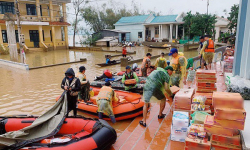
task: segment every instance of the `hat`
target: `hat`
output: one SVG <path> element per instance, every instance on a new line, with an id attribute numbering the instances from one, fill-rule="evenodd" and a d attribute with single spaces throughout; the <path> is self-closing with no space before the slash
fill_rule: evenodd
<path id="1" fill-rule="evenodd" d="M 173 67 L 172 66 L 168 66 L 164 68 L 166 69 L 164 70 L 169 70 L 173 71 Z"/>
<path id="2" fill-rule="evenodd" d="M 130 66 L 126 66 L 126 69 L 131 69 L 131 67 Z"/>
<path id="3" fill-rule="evenodd" d="M 175 53 L 178 53 L 178 50 L 176 48 L 173 48 L 169 51 L 171 52 L 167 55 L 171 56 Z"/>
<path id="4" fill-rule="evenodd" d="M 80 66 L 79 68 L 79 72 L 81 72 L 87 69 L 83 66 Z"/>
<path id="5" fill-rule="evenodd" d="M 109 81 L 107 82 L 105 82 L 105 86 L 110 86 L 111 84 Z"/>
<path id="6" fill-rule="evenodd" d="M 152 56 L 151 53 L 147 53 L 146 56 Z"/>
<path id="7" fill-rule="evenodd" d="M 204 36 L 200 36 L 199 40 L 200 39 L 204 39 Z"/>

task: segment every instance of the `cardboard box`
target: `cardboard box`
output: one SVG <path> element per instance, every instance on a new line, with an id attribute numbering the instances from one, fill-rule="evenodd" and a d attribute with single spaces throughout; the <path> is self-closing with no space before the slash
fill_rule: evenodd
<path id="1" fill-rule="evenodd" d="M 215 87 L 215 83 L 209 83 L 203 82 L 205 83 L 201 82 L 198 82 L 197 85 L 197 87 L 203 87 L 210 88 L 214 88 Z"/>
<path id="2" fill-rule="evenodd" d="M 214 116 L 211 116 L 207 115 L 204 123 L 205 131 L 208 132 L 212 134 L 216 134 L 220 135 L 231 136 L 238 135 L 239 131 L 236 129 L 225 128 L 221 126 L 215 125 L 214 122 Z"/>
<path id="3" fill-rule="evenodd" d="M 245 109 L 240 109 L 226 108 L 222 108 L 218 107 L 216 108 L 215 109 L 215 117 L 218 119 L 224 119 L 231 120 L 244 121 L 246 117 L 246 113 Z"/>
<path id="4" fill-rule="evenodd" d="M 210 141 L 204 142 L 204 140 L 196 139 L 192 139 L 188 137 L 185 139 L 185 146 L 189 148 L 187 149 L 194 150 L 210 150 L 211 148 L 211 143 Z"/>
<path id="5" fill-rule="evenodd" d="M 215 150 L 243 150 L 240 148 L 233 148 L 225 147 L 228 145 L 222 145 L 213 143 L 211 144 L 214 149 Z"/>
<path id="6" fill-rule="evenodd" d="M 200 76 L 205 76 L 203 75 L 210 76 L 208 75 L 212 76 L 216 76 L 216 70 L 210 70 L 198 69 L 196 72 L 196 77 L 197 75 Z"/>
<path id="7" fill-rule="evenodd" d="M 238 93 L 219 92 L 214 92 L 213 95 L 213 105 L 216 109 L 216 107 L 225 108 L 244 109 L 243 108 L 244 104 L 244 100 L 240 94 Z"/>
<path id="8" fill-rule="evenodd" d="M 194 89 L 192 88 L 190 89 L 179 89 L 181 90 L 177 93 L 176 94 L 174 100 L 176 110 L 177 109 L 183 109 L 187 110 L 185 109 L 190 110 L 191 108 L 191 104 L 192 98 L 194 94 Z"/>
<path id="9" fill-rule="evenodd" d="M 214 93 L 212 92 L 217 91 L 217 88 L 209 88 L 201 87 L 197 87 L 197 92 L 210 93 Z"/>
<path id="10" fill-rule="evenodd" d="M 210 83 L 216 83 L 217 81 L 217 79 L 215 78 L 205 78 L 197 77 L 196 80 L 197 83 L 205 83 L 203 82 Z"/>
<path id="11" fill-rule="evenodd" d="M 188 112 L 180 111 L 175 111 L 173 112 L 172 125 L 175 127 L 188 127 L 189 125 L 189 114 Z"/>
<path id="12" fill-rule="evenodd" d="M 220 143 L 222 144 L 226 144 L 238 146 L 239 149 L 241 146 L 240 135 L 238 135 L 230 137 L 221 135 L 217 135 L 213 134 L 211 137 L 211 141 L 215 141 Z"/>
<path id="13" fill-rule="evenodd" d="M 170 87 L 171 92 L 174 94 L 177 94 L 175 93 L 179 92 L 180 88 L 176 86 L 171 86 L 173 87 Z"/>
<path id="14" fill-rule="evenodd" d="M 185 142 L 185 139 L 187 136 L 188 127 L 177 127 L 172 125 L 171 128 L 171 140 L 174 141 Z"/>
<path id="15" fill-rule="evenodd" d="M 229 128 L 234 129 L 244 130 L 244 127 L 245 121 L 228 120 L 222 119 L 217 119 L 215 116 L 214 118 L 214 124 L 217 125 L 221 126 L 225 128 Z"/>

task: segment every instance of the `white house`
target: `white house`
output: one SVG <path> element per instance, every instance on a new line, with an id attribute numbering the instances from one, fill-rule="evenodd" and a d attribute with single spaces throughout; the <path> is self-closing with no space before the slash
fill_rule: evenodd
<path id="1" fill-rule="evenodd" d="M 155 16 L 154 14 L 137 16 L 126 17 L 122 17 L 119 21 L 114 24 L 115 25 L 115 29 L 120 30 L 124 30 L 130 32 L 130 37 L 122 37 L 121 35 L 122 40 L 131 41 L 151 41 L 153 37 L 156 41 L 161 41 L 165 39 L 171 41 L 174 39 L 179 39 L 183 37 L 184 35 L 184 31 L 183 27 L 181 27 L 184 22 L 182 20 L 184 15 L 183 13 L 179 15 L 177 15 Z"/>
<path id="2" fill-rule="evenodd" d="M 228 19 L 219 17 L 218 15 L 216 19 L 217 22 L 215 24 L 215 30 L 216 32 L 215 37 L 215 41 L 218 42 L 218 38 L 219 38 L 221 33 L 225 33 L 230 31 L 229 30 L 228 27 L 227 27 L 230 22 Z"/>

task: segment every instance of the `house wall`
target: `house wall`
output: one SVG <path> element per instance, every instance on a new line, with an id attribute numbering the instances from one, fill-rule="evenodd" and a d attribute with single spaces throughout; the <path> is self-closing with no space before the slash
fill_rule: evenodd
<path id="1" fill-rule="evenodd" d="M 141 24 L 137 24 L 133 25 L 124 25 L 126 26 L 122 25 L 117 25 L 116 24 L 115 29 L 120 30 L 122 30 L 130 32 L 130 41 L 139 41 L 137 40 L 141 41 L 145 38 L 144 35 L 145 34 L 142 34 L 142 38 L 138 38 L 138 32 L 146 32 L 144 31 L 143 30 L 143 25 Z"/>

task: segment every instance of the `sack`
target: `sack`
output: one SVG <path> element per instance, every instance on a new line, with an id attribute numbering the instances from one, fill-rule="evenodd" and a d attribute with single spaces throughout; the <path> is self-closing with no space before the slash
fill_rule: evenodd
<path id="1" fill-rule="evenodd" d="M 136 85 L 136 80 L 134 79 L 127 79 L 126 81 L 125 79 L 124 85 L 127 86 L 132 85 Z"/>
<path id="2" fill-rule="evenodd" d="M 80 92 L 70 91 L 70 95 L 73 96 L 78 96 L 78 93 Z"/>

